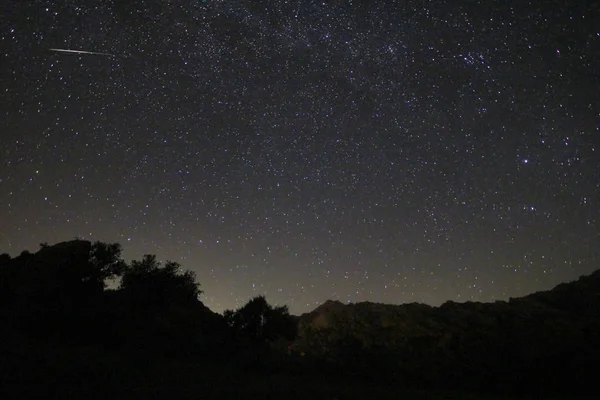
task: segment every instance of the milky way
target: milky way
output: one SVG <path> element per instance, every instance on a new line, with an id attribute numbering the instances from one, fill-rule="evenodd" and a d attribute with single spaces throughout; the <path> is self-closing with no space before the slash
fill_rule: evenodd
<path id="1" fill-rule="evenodd" d="M 145 1 L 85 1 L 20 1 L 4 10 L 1 36 L 0 251 L 16 255 L 23 250 L 76 237 L 122 243 L 127 260 L 151 253 L 195 271 L 205 293 L 202 300 L 215 311 L 236 307 L 256 294 L 265 294 L 270 302 L 289 305 L 292 313 L 304 312 L 329 299 L 391 303 L 500 300 L 548 288 L 600 267 L 600 7 L 598 2 L 488 1 Z M 60 53 L 49 49 L 82 49 L 115 57 Z"/>

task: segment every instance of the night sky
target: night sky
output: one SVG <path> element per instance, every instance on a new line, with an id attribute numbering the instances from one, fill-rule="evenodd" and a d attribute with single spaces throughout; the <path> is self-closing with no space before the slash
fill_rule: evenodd
<path id="1" fill-rule="evenodd" d="M 297 1 L 271 0 L 9 1 L 0 12 L 0 251 L 13 255 L 75 237 L 121 243 L 127 260 L 151 253 L 195 271 L 205 293 L 201 300 L 215 311 L 236 307 L 263 293 L 271 303 L 288 304 L 292 313 L 307 312 L 328 299 L 387 303 L 502 300 L 549 288 L 600 268 L 600 3 L 596 1 Z M 102 53 L 67 53 L 55 49 Z"/>

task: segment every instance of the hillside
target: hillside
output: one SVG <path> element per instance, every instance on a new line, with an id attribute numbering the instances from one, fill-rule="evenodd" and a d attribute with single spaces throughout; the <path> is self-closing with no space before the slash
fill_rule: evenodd
<path id="1" fill-rule="evenodd" d="M 600 270 L 573 282 L 561 284 L 551 290 L 513 299 L 491 303 L 464 303 L 446 302 L 438 308 L 420 304 L 389 305 L 366 302 L 346 305 L 335 301 L 329 301 L 299 318 L 299 335 L 294 348 L 313 357 L 323 357 L 335 364 L 380 378 L 384 376 L 410 384 L 487 389 L 510 393 L 525 390 L 537 392 L 558 391 L 572 393 L 583 387 L 590 387 L 596 378 L 592 372 L 600 359 Z"/>

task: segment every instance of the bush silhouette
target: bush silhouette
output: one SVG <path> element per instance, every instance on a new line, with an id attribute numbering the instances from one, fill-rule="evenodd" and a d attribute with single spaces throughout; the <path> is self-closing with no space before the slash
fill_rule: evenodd
<path id="1" fill-rule="evenodd" d="M 226 310 L 224 314 L 225 319 L 231 328 L 240 333 L 256 341 L 263 342 L 272 341 L 280 338 L 288 340 L 292 340 L 296 337 L 297 331 L 296 322 L 290 315 L 287 306 L 282 306 L 274 307 L 268 304 L 265 297 L 261 295 L 253 298 L 245 305 L 235 311 L 230 310 Z"/>

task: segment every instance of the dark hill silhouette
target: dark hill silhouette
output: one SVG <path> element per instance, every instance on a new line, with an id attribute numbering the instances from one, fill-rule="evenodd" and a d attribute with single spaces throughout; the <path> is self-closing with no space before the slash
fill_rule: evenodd
<path id="1" fill-rule="evenodd" d="M 593 387 L 595 379 L 594 371 L 600 359 L 600 270 L 573 282 L 561 284 L 551 290 L 493 303 L 468 302 L 464 303 L 447 302 L 439 307 L 417 304 L 391 305 L 366 302 L 346 305 L 336 301 L 328 301 L 311 312 L 300 316 L 297 348 L 315 357 L 324 357 L 332 363 L 380 376 L 385 375 L 381 371 L 393 371 L 388 378 L 402 380 L 407 384 L 494 390 L 506 393 L 513 393 L 527 390 L 536 393 L 560 392 L 573 394 Z"/>

